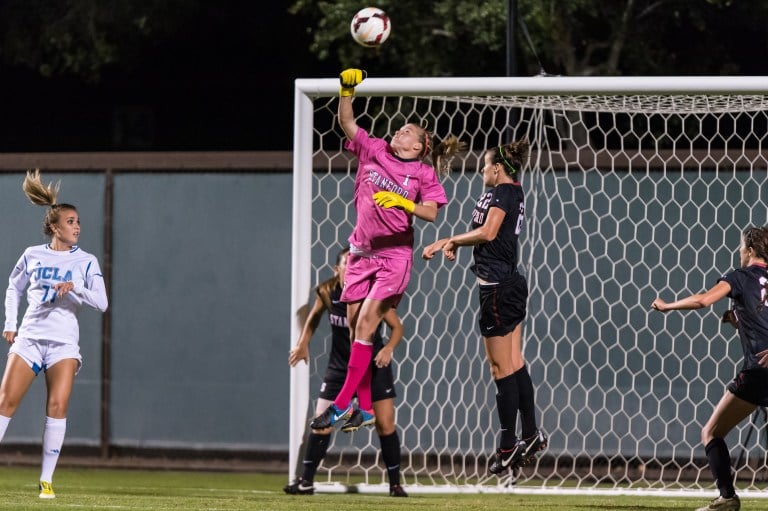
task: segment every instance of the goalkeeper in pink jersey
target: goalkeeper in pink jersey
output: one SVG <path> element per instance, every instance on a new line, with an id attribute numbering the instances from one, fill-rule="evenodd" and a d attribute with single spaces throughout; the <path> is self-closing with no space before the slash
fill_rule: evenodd
<path id="1" fill-rule="evenodd" d="M 365 77 L 365 72 L 358 69 L 347 69 L 340 74 L 341 85 L 338 112 L 339 123 L 346 136 L 345 147 L 359 158 L 353 198 L 358 220 L 349 239 L 350 251 L 341 300 L 347 304 L 347 315 L 352 341 L 351 353 L 344 385 L 333 403 L 310 423 L 312 429 L 325 429 L 353 414 L 352 398 L 357 393 L 358 407 L 364 418 L 363 425 L 375 424 L 371 401 L 371 373 L 370 364 L 373 354 L 373 335 L 387 311 L 397 305 L 406 289 L 410 278 L 414 237 L 413 216 L 432 223 L 436 220 L 439 208 L 447 203 L 446 195 L 434 167 L 422 161 L 429 155 L 437 169 L 447 173 L 450 157 L 463 147 L 454 136 L 435 146 L 431 142 L 431 135 L 425 128 L 409 122 L 395 132 L 390 142 L 372 137 L 356 123 L 352 105 L 355 88 Z"/>

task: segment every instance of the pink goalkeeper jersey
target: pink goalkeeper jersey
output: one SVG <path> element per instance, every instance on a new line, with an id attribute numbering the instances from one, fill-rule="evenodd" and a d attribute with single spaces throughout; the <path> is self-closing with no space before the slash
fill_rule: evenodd
<path id="1" fill-rule="evenodd" d="M 408 259 L 412 257 L 414 234 L 411 215 L 397 208 L 385 209 L 376 205 L 372 197 L 374 193 L 384 190 L 394 192 L 418 204 L 427 201 L 435 201 L 439 208 L 447 203 L 446 192 L 439 182 L 435 170 L 430 166 L 417 159 L 407 160 L 399 158 L 392 153 L 388 144 L 384 139 L 370 137 L 365 129 L 359 128 L 353 140 L 347 140 L 344 147 L 358 157 L 358 167 L 355 181 L 354 202 L 357 213 L 357 220 L 349 241 L 353 251 L 390 258 Z"/>

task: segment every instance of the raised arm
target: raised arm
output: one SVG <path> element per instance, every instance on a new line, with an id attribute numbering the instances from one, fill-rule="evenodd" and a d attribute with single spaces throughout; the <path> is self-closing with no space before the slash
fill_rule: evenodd
<path id="1" fill-rule="evenodd" d="M 366 77 L 366 72 L 359 69 L 350 68 L 343 71 L 340 75 L 340 88 L 338 108 L 338 122 L 348 140 L 354 139 L 358 129 L 352 105 L 352 99 L 355 93 L 355 87 L 361 83 Z"/>
<path id="2" fill-rule="evenodd" d="M 348 140 L 353 140 L 357 132 L 358 128 L 354 115 L 352 104 L 352 96 L 340 96 L 338 104 L 338 118 L 339 124 Z"/>

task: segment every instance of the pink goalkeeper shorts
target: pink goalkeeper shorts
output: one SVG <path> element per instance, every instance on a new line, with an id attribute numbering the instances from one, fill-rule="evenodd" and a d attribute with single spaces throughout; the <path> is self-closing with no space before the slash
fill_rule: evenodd
<path id="1" fill-rule="evenodd" d="M 361 301 L 367 298 L 383 301 L 391 298 L 393 307 L 397 305 L 406 289 L 409 281 L 412 265 L 412 259 L 394 259 L 379 257 L 371 257 L 356 255 L 350 253 L 348 257 L 343 289 L 341 297 L 341 301 L 349 303 Z"/>

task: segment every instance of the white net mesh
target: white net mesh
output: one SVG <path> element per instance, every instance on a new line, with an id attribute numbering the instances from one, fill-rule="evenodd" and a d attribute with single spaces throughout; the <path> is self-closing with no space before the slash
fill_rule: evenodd
<path id="1" fill-rule="evenodd" d="M 540 426 L 549 434 L 550 446 L 534 466 L 524 468 L 517 478 L 518 486 L 656 489 L 713 487 L 700 442 L 700 430 L 741 361 L 736 331 L 718 320 L 727 303 L 706 310 L 663 315 L 648 312 L 652 299 L 705 290 L 736 263 L 740 231 L 748 225 L 768 225 L 765 186 L 768 166 L 764 154 L 768 129 L 767 96 L 638 96 L 596 96 L 458 97 L 359 97 L 354 101 L 359 124 L 375 135 L 387 137 L 405 122 L 426 120 L 440 138 L 452 133 L 470 144 L 471 152 L 454 160 L 454 170 L 443 182 L 450 200 L 434 225 L 416 221 L 416 258 L 408 293 L 398 309 L 404 323 L 406 337 L 396 353 L 397 423 L 403 447 L 402 473 L 406 485 L 504 485 L 512 480 L 488 476 L 487 458 L 498 445 L 495 392 L 476 325 L 477 302 L 469 249 L 460 250 L 456 263 L 436 259 L 427 264 L 419 258 L 422 247 L 441 236 L 467 229 L 474 204 L 484 187 L 477 173 L 483 149 L 526 137 L 532 148 L 530 163 L 521 176 L 526 195 L 527 224 L 521 238 L 522 272 L 528 278 L 530 297 L 524 332 L 524 351 L 536 391 Z M 355 223 L 352 197 L 356 160 L 341 150 L 342 134 L 335 123 L 336 99 L 314 99 L 314 160 L 311 239 L 312 283 L 330 276 L 330 265 Z M 337 433 L 316 481 L 378 484 L 387 480 L 374 430 L 361 430 L 352 435 Z M 753 418 L 735 429 L 727 439 L 742 489 L 758 488 L 768 475 L 764 409 L 758 409 Z M 309 396 L 316 397 L 330 346 L 327 331 L 321 328 L 313 342 Z"/>

